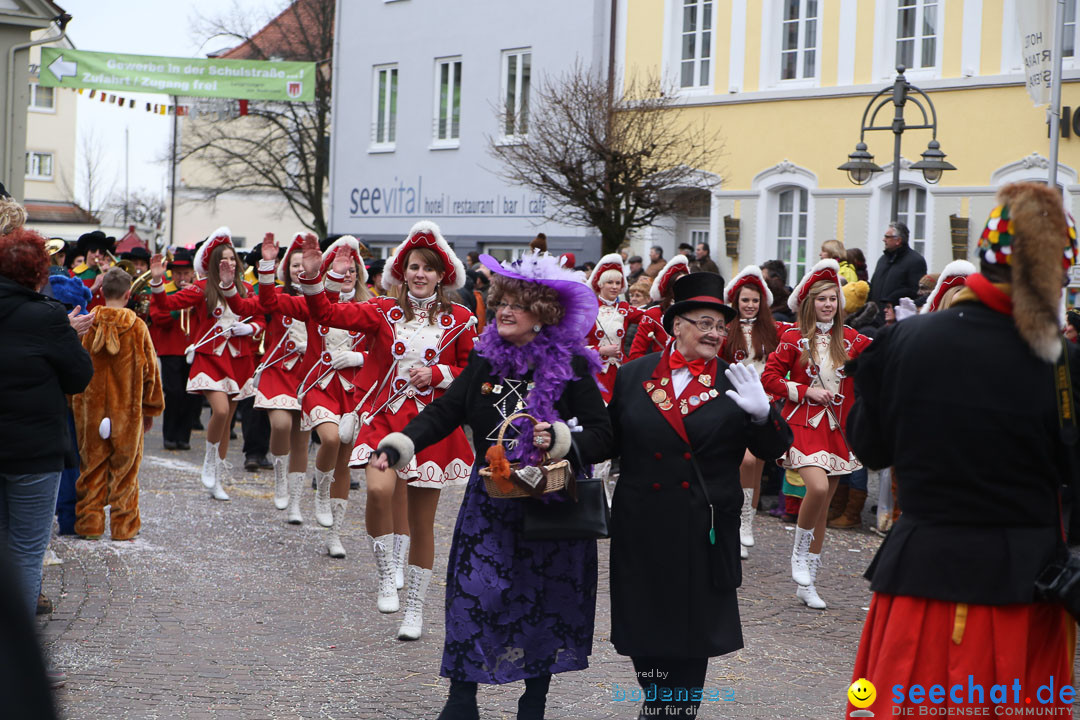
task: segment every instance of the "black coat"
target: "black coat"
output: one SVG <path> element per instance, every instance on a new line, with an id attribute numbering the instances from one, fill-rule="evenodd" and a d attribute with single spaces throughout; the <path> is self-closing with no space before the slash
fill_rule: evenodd
<path id="1" fill-rule="evenodd" d="M 716 395 L 693 408 L 682 420 L 690 444 L 683 440 L 652 400 L 644 384 L 651 381 L 662 355 L 655 352 L 621 367 L 609 408 L 621 470 L 613 502 L 610 559 L 612 641 L 620 655 L 701 658 L 721 655 L 743 647 L 736 592 L 742 580 L 738 528 L 743 498 L 738 471 L 747 447 L 756 457 L 775 458 L 786 452 L 792 441 L 791 430 L 775 410 L 763 425 L 754 425 L 747 414 L 723 393 L 732 387 L 723 374 L 728 365 L 718 358 L 713 383 Z M 709 545 L 710 512 L 690 457 L 696 459 L 715 512 L 716 545 Z M 692 392 L 693 383 L 681 397 Z"/>
<path id="2" fill-rule="evenodd" d="M 914 298 L 918 292 L 918 283 L 927 272 L 926 260 L 905 243 L 893 251 L 885 251 L 877 261 L 870 285 L 869 299 L 880 306 L 884 303 L 897 304 L 902 297 Z"/>
<path id="3" fill-rule="evenodd" d="M 83 392 L 93 374 L 92 361 L 72 328 L 63 305 L 0 275 L 0 397 L 0 468 L 4 473 L 19 474 L 58 472 L 64 468 L 64 456 L 69 445 L 67 395 Z"/>
<path id="4" fill-rule="evenodd" d="M 1059 432 L 1053 366 L 1035 356 L 1019 335 L 1012 318 L 975 302 L 964 302 L 944 311 L 909 319 L 884 329 L 853 364 L 857 398 L 847 424 L 847 436 L 856 455 L 870 468 L 894 467 L 902 514 L 866 571 L 875 592 L 993 605 L 1032 602 L 1034 579 L 1062 547 L 1057 491 L 1071 470 Z M 1070 348 L 1073 383 L 1080 377 L 1077 354 Z"/>

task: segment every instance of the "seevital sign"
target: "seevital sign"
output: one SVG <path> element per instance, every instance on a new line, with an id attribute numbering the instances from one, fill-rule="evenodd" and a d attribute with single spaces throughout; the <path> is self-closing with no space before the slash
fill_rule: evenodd
<path id="1" fill-rule="evenodd" d="M 42 48 L 39 84 L 48 87 L 85 88 L 114 91 L 139 92 L 201 97 L 292 102 L 310 102 L 314 100 L 316 67 L 314 62 L 299 62 L 177 58 L 105 53 L 54 48 Z"/>

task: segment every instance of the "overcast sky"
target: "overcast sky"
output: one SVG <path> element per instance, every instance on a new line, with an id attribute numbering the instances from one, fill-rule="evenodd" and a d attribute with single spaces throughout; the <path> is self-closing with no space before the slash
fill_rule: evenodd
<path id="1" fill-rule="evenodd" d="M 58 4 L 73 17 L 67 33 L 78 50 L 179 57 L 205 57 L 206 53 L 230 45 L 225 39 L 205 41 L 193 33 L 194 20 L 198 15 L 211 16 L 228 11 L 234 3 L 255 19 L 270 18 L 289 3 L 283 0 L 77 0 L 58 0 Z M 129 136 L 129 181 L 132 192 L 141 188 L 162 196 L 166 191 L 168 168 L 162 158 L 167 158 L 172 122 L 170 118 L 145 112 L 145 102 L 162 103 L 170 99 L 166 96 L 141 93 L 128 95 L 137 101 L 134 110 L 89 99 L 87 93 L 78 98 L 78 122 L 80 138 L 77 155 L 77 168 L 81 167 L 83 140 L 88 134 L 106 149 L 104 177 L 115 178 L 115 193 L 124 191 L 124 147 L 125 128 Z M 78 185 L 77 190 L 81 199 L 84 189 Z"/>

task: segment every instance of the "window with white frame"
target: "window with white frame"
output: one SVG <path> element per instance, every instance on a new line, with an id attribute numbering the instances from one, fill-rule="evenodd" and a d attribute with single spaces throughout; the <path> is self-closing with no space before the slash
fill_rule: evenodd
<path id="1" fill-rule="evenodd" d="M 780 60 L 780 80 L 787 80 L 813 78 L 817 76 L 818 61 L 818 37 L 819 5 L 818 0 L 783 0 L 783 13 L 781 27 Z"/>
<path id="2" fill-rule="evenodd" d="M 896 19 L 896 50 L 895 63 L 913 69 L 935 68 L 938 64 L 939 0 L 898 0 Z"/>
<path id="3" fill-rule="evenodd" d="M 680 41 L 680 87 L 684 88 L 711 87 L 711 69 L 713 53 L 713 10 L 713 0 L 682 0 L 682 11 Z"/>
<path id="4" fill-rule="evenodd" d="M 529 101 L 531 82 L 531 48 L 504 51 L 502 57 L 502 93 L 503 102 L 502 133 L 505 138 L 521 137 L 527 135 L 529 115 Z"/>
<path id="5" fill-rule="evenodd" d="M 809 194 L 806 188 L 795 186 L 788 186 L 777 190 L 775 233 L 777 241 L 777 256 L 785 265 L 788 271 L 788 277 L 796 280 L 802 277 L 806 270 L 809 224 Z"/>
<path id="6" fill-rule="evenodd" d="M 374 72 L 373 103 L 374 114 L 372 124 L 372 146 L 381 149 L 393 149 L 396 141 L 396 127 L 398 84 L 398 69 L 396 65 L 376 67 Z"/>
<path id="7" fill-rule="evenodd" d="M 26 169 L 25 171 L 26 179 L 37 180 L 53 180 L 53 154 L 44 152 L 28 151 L 26 154 Z"/>
<path id="8" fill-rule="evenodd" d="M 30 97 L 29 108 L 33 110 L 43 111 L 51 111 L 55 109 L 55 92 L 53 87 L 44 87 L 36 83 L 30 83 Z"/>
<path id="9" fill-rule="evenodd" d="M 501 262 L 506 261 L 513 261 L 521 257 L 528 248 L 528 244 L 516 245 L 506 245 L 484 244 L 482 247 L 482 252 L 490 255 Z"/>
<path id="10" fill-rule="evenodd" d="M 920 254 L 926 257 L 927 232 L 927 189 L 914 186 L 905 186 L 899 191 L 898 202 L 898 220 L 906 225 L 909 230 L 909 246 Z"/>
<path id="11" fill-rule="evenodd" d="M 1063 57 L 1067 58 L 1071 58 L 1075 57 L 1077 24 L 1076 20 L 1077 10 L 1077 0 L 1065 0 L 1065 14 L 1063 40 Z"/>
<path id="12" fill-rule="evenodd" d="M 434 143 L 448 146 L 457 146 L 459 138 L 461 101 L 462 62 L 460 58 L 453 58 L 436 60 L 436 89 L 434 127 Z"/>

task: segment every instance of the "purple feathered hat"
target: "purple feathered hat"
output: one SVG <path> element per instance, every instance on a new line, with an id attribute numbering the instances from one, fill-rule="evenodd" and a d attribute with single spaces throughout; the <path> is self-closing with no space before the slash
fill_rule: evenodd
<path id="1" fill-rule="evenodd" d="M 558 325 L 567 337 L 584 338 L 595 324 L 599 307 L 597 297 L 587 284 L 585 274 L 559 265 L 559 259 L 546 253 L 526 254 L 511 263 L 501 263 L 489 254 L 480 255 L 480 262 L 493 272 L 511 278 L 527 282 L 536 282 L 552 288 L 557 292 L 565 313 L 563 319 Z"/>

